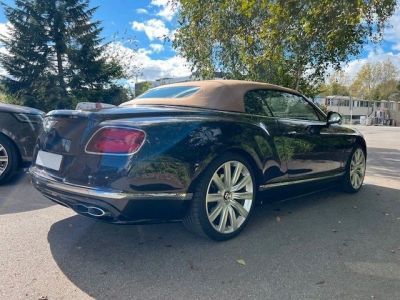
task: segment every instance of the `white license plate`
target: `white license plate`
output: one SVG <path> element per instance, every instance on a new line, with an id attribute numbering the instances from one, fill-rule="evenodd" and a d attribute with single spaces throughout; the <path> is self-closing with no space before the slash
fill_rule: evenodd
<path id="1" fill-rule="evenodd" d="M 60 170 L 60 168 L 63 157 L 64 156 L 39 150 L 36 160 L 36 164 L 44 167 L 58 171 Z"/>

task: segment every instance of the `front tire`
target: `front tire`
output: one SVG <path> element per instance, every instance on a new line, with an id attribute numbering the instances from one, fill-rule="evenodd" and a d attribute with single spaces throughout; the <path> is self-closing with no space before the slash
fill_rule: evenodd
<path id="1" fill-rule="evenodd" d="M 365 152 L 361 146 L 357 146 L 353 151 L 349 161 L 346 167 L 346 171 L 342 183 L 344 191 L 350 193 L 354 193 L 358 192 L 361 188 L 364 180 L 366 168 L 366 161 Z"/>
<path id="2" fill-rule="evenodd" d="M 184 225 L 191 231 L 218 241 L 230 239 L 239 234 L 247 224 L 252 212 L 255 200 L 256 192 L 256 187 L 254 174 L 248 161 L 239 155 L 233 153 L 223 155 L 212 162 L 201 177 L 195 188 L 190 209 L 187 215 L 184 219 Z"/>
<path id="3" fill-rule="evenodd" d="M 14 145 L 4 136 L 0 135 L 0 183 L 3 183 L 9 180 L 14 175 L 17 170 L 18 166 L 18 158 L 17 151 Z"/>

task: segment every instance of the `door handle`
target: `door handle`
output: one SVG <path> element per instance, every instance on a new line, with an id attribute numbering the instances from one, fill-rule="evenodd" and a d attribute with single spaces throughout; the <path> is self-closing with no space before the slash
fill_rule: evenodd
<path id="1" fill-rule="evenodd" d="M 290 131 L 286 133 L 289 135 L 297 135 L 298 134 L 297 131 Z"/>

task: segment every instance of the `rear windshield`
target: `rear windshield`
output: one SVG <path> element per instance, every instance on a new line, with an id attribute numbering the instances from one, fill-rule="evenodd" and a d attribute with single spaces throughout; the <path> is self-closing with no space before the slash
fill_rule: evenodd
<path id="1" fill-rule="evenodd" d="M 193 94 L 199 90 L 201 88 L 194 86 L 177 86 L 173 87 L 163 87 L 151 89 L 136 98 L 178 98 L 187 97 Z"/>

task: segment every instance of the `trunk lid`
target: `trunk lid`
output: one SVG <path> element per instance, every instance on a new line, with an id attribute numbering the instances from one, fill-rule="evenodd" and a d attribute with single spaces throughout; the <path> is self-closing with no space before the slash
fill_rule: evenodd
<path id="1" fill-rule="evenodd" d="M 86 145 L 96 130 L 100 127 L 100 123 L 113 120 L 138 118 L 139 119 L 169 117 L 176 115 L 189 114 L 193 114 L 193 109 L 174 107 L 160 107 L 141 106 L 130 108 L 118 108 L 106 109 L 94 112 L 65 110 L 53 111 L 47 114 L 44 120 L 43 132 L 39 137 L 36 153 L 40 150 L 55 154 L 62 155 L 62 161 L 59 170 L 55 170 L 47 168 L 47 172 L 68 182 L 90 186 L 98 184 L 103 186 L 107 186 L 114 176 L 123 177 L 129 170 L 128 160 L 133 158 L 130 156 L 106 156 L 93 154 L 89 154 L 85 152 Z"/>
<path id="2" fill-rule="evenodd" d="M 184 109 L 169 107 L 143 107 L 125 108 L 119 108 L 105 109 L 94 112 L 66 110 L 59 110 L 48 113 L 45 118 L 44 125 L 44 131 L 41 137 L 40 144 L 42 150 L 60 154 L 72 155 L 76 155 L 81 153 L 94 130 L 101 122 L 118 119 L 172 116 L 178 114 L 184 114 L 189 112 L 188 109 Z"/>

